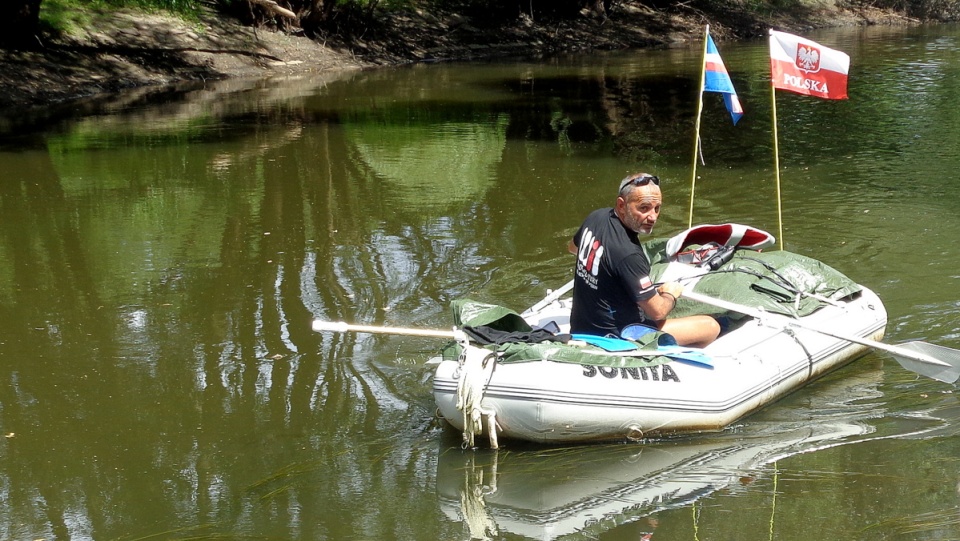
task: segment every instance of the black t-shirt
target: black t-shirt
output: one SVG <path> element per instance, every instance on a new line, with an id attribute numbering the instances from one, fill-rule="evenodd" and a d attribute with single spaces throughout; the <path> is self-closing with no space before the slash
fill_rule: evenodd
<path id="1" fill-rule="evenodd" d="M 571 318 L 571 332 L 604 336 L 608 334 L 619 336 L 621 330 L 628 325 L 636 323 L 652 325 L 637 303 L 655 295 L 655 288 L 649 276 L 650 264 L 640 244 L 637 233 L 626 228 L 610 207 L 594 211 L 587 217 L 574 237 L 574 242 L 578 247 Z"/>

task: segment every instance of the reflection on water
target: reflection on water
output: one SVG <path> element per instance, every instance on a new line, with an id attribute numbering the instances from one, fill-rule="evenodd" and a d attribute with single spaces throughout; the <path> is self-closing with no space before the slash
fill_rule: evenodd
<path id="1" fill-rule="evenodd" d="M 345 126 L 345 138 L 352 143 L 362 161 L 383 184 L 384 196 L 399 208 L 421 214 L 432 206 L 457 206 L 479 199 L 492 183 L 497 164 L 501 161 L 505 143 L 505 132 L 510 119 L 503 117 L 488 122 L 479 120 L 467 123 L 424 124 L 421 119 L 414 125 L 379 125 L 371 123 L 349 124 Z"/>
<path id="2" fill-rule="evenodd" d="M 77 118 L 60 110 L 0 122 L 0 502 L 0 537 L 14 539 L 270 538 L 281 539 L 458 539 L 500 536 L 634 538 L 654 532 L 658 539 L 743 538 L 742 531 L 769 531 L 771 497 L 776 496 L 776 539 L 803 539 L 813 518 L 828 538 L 847 539 L 869 532 L 956 538 L 957 528 L 940 510 L 956 505 L 956 437 L 957 404 L 951 388 L 909 374 L 883 355 L 871 355 L 720 434 L 632 445 L 552 449 L 509 445 L 498 454 L 463 452 L 434 418 L 426 360 L 444 345 L 433 340 L 374 335 L 320 336 L 309 329 L 312 318 L 448 329 L 450 300 L 467 296 L 521 310 L 570 277 L 565 245 L 587 211 L 612 203 L 618 179 L 641 167 L 664 178 L 665 206 L 656 234 L 666 237 L 686 228 L 692 106 L 701 49 L 695 46 L 527 62 L 427 66 L 271 81 L 227 81 L 162 93 L 139 89 L 111 103 L 88 104 Z M 890 314 L 889 340 L 921 339 L 956 348 L 957 308 L 958 164 L 955 27 L 850 30 L 833 34 L 855 60 L 850 100 L 834 104 L 778 97 L 787 249 L 822 259 L 881 294 Z M 777 231 L 772 178 L 764 43 L 728 43 L 723 54 L 748 113 L 735 128 L 719 100 L 706 100 L 695 219 L 702 222 L 737 222 Z"/>
<path id="3" fill-rule="evenodd" d="M 738 429 L 723 434 L 647 442 L 637 445 L 616 445 L 488 451 L 441 450 L 438 462 L 437 487 L 443 512 L 453 520 L 462 520 L 474 539 L 493 539 L 505 531 L 531 539 L 593 539 L 627 525 L 651 530 L 657 514 L 689 505 L 720 490 L 735 490 L 743 483 L 756 483 L 757 479 L 781 475 L 774 464 L 793 456 L 843 445 L 894 438 L 928 438 L 950 426 L 942 419 L 925 415 L 891 418 L 891 422 L 877 421 L 885 412 L 878 400 L 883 373 L 877 369 L 839 377 L 821 385 L 810 398 L 762 413 Z M 790 471 L 790 480 L 797 480 L 796 474 Z"/>

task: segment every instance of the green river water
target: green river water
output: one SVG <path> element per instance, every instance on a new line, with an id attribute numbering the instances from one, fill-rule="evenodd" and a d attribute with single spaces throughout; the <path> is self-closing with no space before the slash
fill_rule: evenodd
<path id="1" fill-rule="evenodd" d="M 314 317 L 375 325 L 450 328 L 449 301 L 466 296 L 522 310 L 568 279 L 573 267 L 564 245 L 590 209 L 612 204 L 617 183 L 627 172 L 645 170 L 661 176 L 666 200 L 655 234 L 668 237 L 687 227 L 700 44 L 674 48 L 548 59 L 426 65 L 275 80 L 213 82 L 201 87 L 133 91 L 113 99 L 0 118 L 0 538 L 14 540 L 360 540 L 577 539 L 638 540 L 960 539 L 960 409 L 955 386 L 916 376 L 882 353 L 870 354 L 720 433 L 630 444 L 543 447 L 507 442 L 500 451 L 460 449 L 459 435 L 436 419 L 427 360 L 445 344 L 435 339 L 311 332 Z M 806 35 L 851 55 L 850 100 L 830 101 L 777 93 L 785 249 L 822 260 L 879 293 L 889 311 L 888 344 L 916 339 L 960 349 L 960 27 L 835 29 Z M 738 222 L 778 232 L 767 42 L 718 43 L 747 113 L 735 128 L 716 94 L 705 94 L 694 218 L 697 223 Z"/>

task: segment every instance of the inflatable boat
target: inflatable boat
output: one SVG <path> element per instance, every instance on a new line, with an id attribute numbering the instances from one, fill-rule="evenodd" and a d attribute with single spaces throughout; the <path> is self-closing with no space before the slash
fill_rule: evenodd
<path id="1" fill-rule="evenodd" d="M 864 354 L 870 349 L 861 340 L 880 341 L 888 318 L 878 295 L 818 261 L 784 251 L 760 252 L 757 248 L 769 245 L 770 240 L 739 236 L 718 244 L 725 260 L 718 264 L 702 247 L 709 243 L 701 233 L 646 246 L 653 266 L 652 277 L 659 281 L 680 280 L 686 289 L 672 316 L 706 313 L 723 320 L 725 329 L 717 340 L 704 349 L 679 348 L 669 336 L 655 331 L 636 339 L 568 336 L 571 300 L 555 293 L 521 314 L 499 307 L 467 300 L 454 304 L 454 322 L 466 331 L 480 329 L 483 339 L 459 340 L 435 360 L 433 392 L 440 416 L 464 433 L 464 445 L 475 446 L 475 437 L 486 436 L 494 448 L 502 438 L 548 443 L 636 440 L 673 434 L 718 431 Z M 681 251 L 695 238 L 700 254 Z M 544 340 L 544 332 L 559 338 Z"/>

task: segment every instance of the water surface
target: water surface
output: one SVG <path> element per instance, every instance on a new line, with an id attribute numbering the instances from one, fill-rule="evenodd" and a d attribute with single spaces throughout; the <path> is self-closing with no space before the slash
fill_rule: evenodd
<path id="1" fill-rule="evenodd" d="M 590 209 L 612 204 L 618 179 L 636 169 L 656 173 L 664 180 L 665 210 L 655 234 L 670 236 L 687 227 L 700 45 L 530 61 L 429 65 L 293 79 L 210 83 L 207 87 L 131 92 L 110 103 L 0 122 L 0 471 L 0 537 L 8 539 L 465 539 L 476 538 L 725 539 L 875 539 L 960 538 L 955 387 L 915 376 L 883 354 L 872 354 L 720 433 L 633 444 L 546 448 L 510 443 L 498 452 L 460 449 L 458 436 L 435 419 L 427 361 L 444 343 L 382 335 L 319 335 L 309 329 L 313 317 L 378 325 L 450 328 L 449 301 L 466 296 L 522 310 L 568 279 L 573 267 L 564 245 Z M 960 348 L 960 256 L 953 246 L 960 233 L 959 30 L 955 27 L 839 29 L 809 36 L 852 55 L 850 99 L 839 103 L 779 93 L 777 103 L 785 248 L 826 262 L 878 292 L 889 311 L 888 343 L 918 339 Z M 744 223 L 778 233 L 766 43 L 718 43 L 748 114 L 734 128 L 718 96 L 706 94 L 693 221 Z"/>

